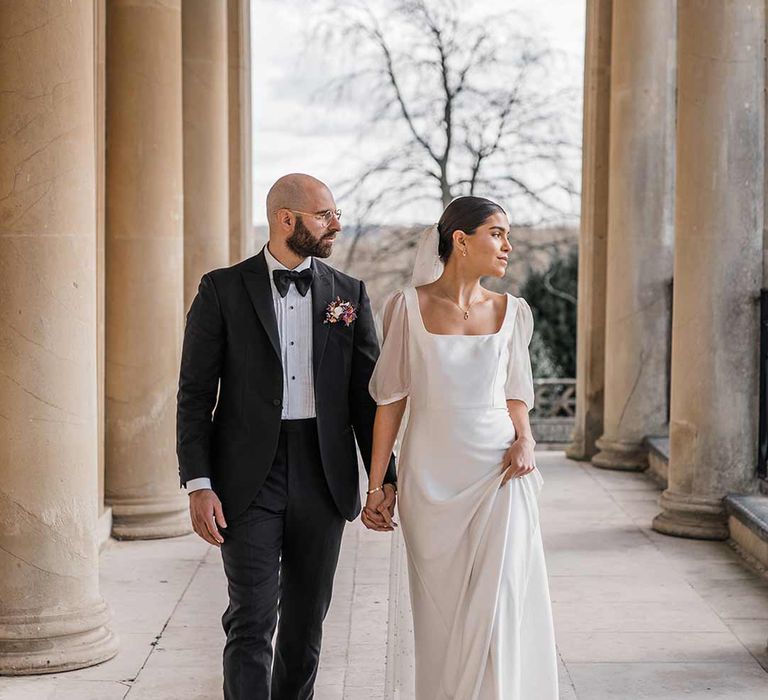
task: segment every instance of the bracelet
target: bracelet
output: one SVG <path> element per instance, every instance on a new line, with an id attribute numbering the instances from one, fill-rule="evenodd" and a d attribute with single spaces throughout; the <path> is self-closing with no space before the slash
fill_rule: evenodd
<path id="1" fill-rule="evenodd" d="M 380 486 L 366 491 L 366 494 L 370 494 L 383 490 L 383 486 L 384 486 L 388 485 L 392 487 L 395 493 L 397 493 L 397 488 L 395 483 L 388 482 Z"/>

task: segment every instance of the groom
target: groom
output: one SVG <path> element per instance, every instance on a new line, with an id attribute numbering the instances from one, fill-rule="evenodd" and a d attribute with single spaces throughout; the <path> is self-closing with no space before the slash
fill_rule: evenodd
<path id="1" fill-rule="evenodd" d="M 353 520 L 361 511 L 355 438 L 369 470 L 375 406 L 367 387 L 379 351 L 372 315 L 364 284 L 319 261 L 329 256 L 341 223 L 331 191 L 321 182 L 307 175 L 293 174 L 278 179 L 267 196 L 269 242 L 260 253 L 236 265 L 205 274 L 187 316 L 178 389 L 177 444 L 181 482 L 188 490 L 192 525 L 199 536 L 220 548 L 228 583 L 229 605 L 222 619 L 226 637 L 224 653 L 224 695 L 227 700 L 311 700 L 320 652 L 323 620 L 328 609 L 345 520 Z M 390 460 L 385 486 L 387 521 L 395 500 L 394 459 Z M 390 529 L 382 514 L 372 514 L 381 529 Z M 272 638 L 277 626 L 277 634 L 273 659 Z"/>

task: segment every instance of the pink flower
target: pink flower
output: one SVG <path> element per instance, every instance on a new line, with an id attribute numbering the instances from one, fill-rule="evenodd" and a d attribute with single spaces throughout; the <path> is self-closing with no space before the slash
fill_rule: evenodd
<path id="1" fill-rule="evenodd" d="M 350 326 L 353 321 L 357 318 L 356 308 L 348 301 L 343 301 L 337 296 L 335 300 L 329 303 L 326 309 L 326 313 L 324 323 L 337 323 L 341 320 L 346 326 Z"/>

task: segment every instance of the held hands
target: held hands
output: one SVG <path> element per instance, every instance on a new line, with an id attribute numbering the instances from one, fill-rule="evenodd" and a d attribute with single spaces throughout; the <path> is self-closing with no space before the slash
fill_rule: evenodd
<path id="1" fill-rule="evenodd" d="M 393 531 L 398 525 L 394 522 L 393 518 L 396 500 L 396 492 L 394 487 L 390 484 L 384 484 L 383 489 L 367 495 L 366 503 L 362 510 L 361 519 L 364 525 L 369 529 L 382 532 Z"/>
<path id="2" fill-rule="evenodd" d="M 218 529 L 228 527 L 224 518 L 221 502 L 212 489 L 200 489 L 189 493 L 189 499 L 190 515 L 194 531 L 204 540 L 215 546 L 220 546 L 224 540 Z"/>
<path id="3" fill-rule="evenodd" d="M 535 467 L 534 450 L 535 442 L 532 437 L 523 436 L 514 441 L 505 454 L 503 461 L 504 476 L 501 485 L 504 486 L 510 479 L 521 477 L 531 472 Z"/>

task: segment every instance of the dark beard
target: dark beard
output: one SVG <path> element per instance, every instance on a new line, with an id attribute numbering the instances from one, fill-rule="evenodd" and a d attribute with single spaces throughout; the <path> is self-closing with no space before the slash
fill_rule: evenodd
<path id="1" fill-rule="evenodd" d="M 318 239 L 306 228 L 301 218 L 297 216 L 294 230 L 286 240 L 286 244 L 289 249 L 297 255 L 303 258 L 311 257 L 326 258 L 330 256 L 332 249 L 332 242 L 326 238 L 333 234 L 327 233 Z"/>

